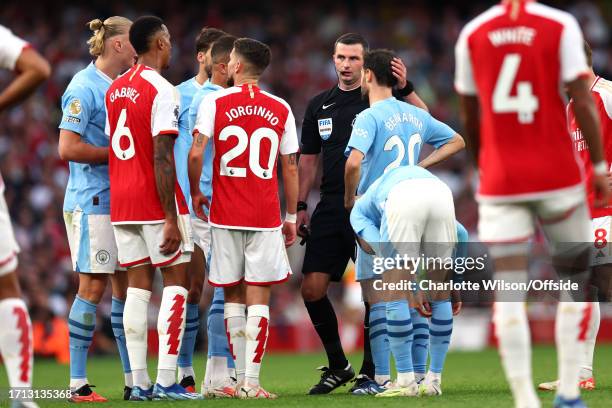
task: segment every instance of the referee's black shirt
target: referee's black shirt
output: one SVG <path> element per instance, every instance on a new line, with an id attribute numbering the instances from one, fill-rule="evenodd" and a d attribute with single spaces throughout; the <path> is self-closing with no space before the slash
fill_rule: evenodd
<path id="1" fill-rule="evenodd" d="M 344 194 L 344 176 L 346 159 L 344 152 L 349 140 L 356 115 L 369 107 L 368 100 L 361 97 L 361 86 L 351 91 L 343 91 L 337 85 L 332 88 L 312 98 L 307 107 L 303 122 L 301 136 L 301 154 L 317 154 L 322 152 L 323 174 L 320 190 L 322 196 Z"/>

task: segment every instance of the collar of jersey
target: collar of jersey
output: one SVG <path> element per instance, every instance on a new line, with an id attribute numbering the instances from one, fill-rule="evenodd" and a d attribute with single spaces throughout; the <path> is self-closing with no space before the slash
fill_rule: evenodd
<path id="1" fill-rule="evenodd" d="M 98 75 L 104 80 L 110 84 L 114 81 L 111 78 L 96 67 L 93 61 L 90 64 L 95 71 L 97 75 Z"/>
<path id="2" fill-rule="evenodd" d="M 395 99 L 392 95 L 391 97 L 389 97 L 385 99 L 377 101 L 371 105 L 369 106 L 371 107 L 380 103 L 384 103 Z"/>
<path id="3" fill-rule="evenodd" d="M 207 80 L 201 87 L 204 89 L 218 90 L 222 89 L 222 87 L 211 82 L 210 79 L 207 79 Z"/>

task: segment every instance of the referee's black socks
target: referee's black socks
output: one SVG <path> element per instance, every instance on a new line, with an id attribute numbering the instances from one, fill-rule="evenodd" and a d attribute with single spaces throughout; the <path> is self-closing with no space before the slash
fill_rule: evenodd
<path id="1" fill-rule="evenodd" d="M 374 379 L 375 375 L 375 366 L 373 360 L 370 344 L 369 331 L 369 326 L 370 306 L 368 302 L 364 302 L 365 309 L 363 338 L 364 344 L 364 352 L 362 365 L 359 374 L 367 375 L 370 379 Z"/>
<path id="2" fill-rule="evenodd" d="M 304 301 L 307 310 L 314 327 L 318 334 L 324 346 L 329 362 L 329 368 L 334 369 L 342 369 L 347 367 L 348 363 L 342 347 L 339 334 L 338 323 L 336 315 L 332 305 L 328 297 L 326 296 L 316 301 Z"/>

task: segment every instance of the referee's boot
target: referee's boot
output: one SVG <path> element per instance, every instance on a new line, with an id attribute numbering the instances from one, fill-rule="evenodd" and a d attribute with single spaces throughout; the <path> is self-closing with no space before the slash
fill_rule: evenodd
<path id="1" fill-rule="evenodd" d="M 332 369 L 323 366 L 316 368 L 322 372 L 320 381 L 311 388 L 308 395 L 314 395 L 327 394 L 339 387 L 347 383 L 355 377 L 355 373 L 350 363 L 345 368 L 339 369 Z"/>

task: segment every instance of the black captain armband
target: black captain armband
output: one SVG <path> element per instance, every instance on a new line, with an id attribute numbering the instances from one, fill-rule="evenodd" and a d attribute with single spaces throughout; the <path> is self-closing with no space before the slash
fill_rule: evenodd
<path id="1" fill-rule="evenodd" d="M 412 82 L 408 80 L 407 79 L 406 84 L 403 88 L 398 90 L 398 94 L 403 97 L 407 96 L 413 92 L 414 92 L 414 86 Z"/>
<path id="2" fill-rule="evenodd" d="M 298 212 L 303 210 L 307 210 L 308 207 L 306 202 L 302 201 L 298 201 L 297 206 L 297 210 Z"/>

